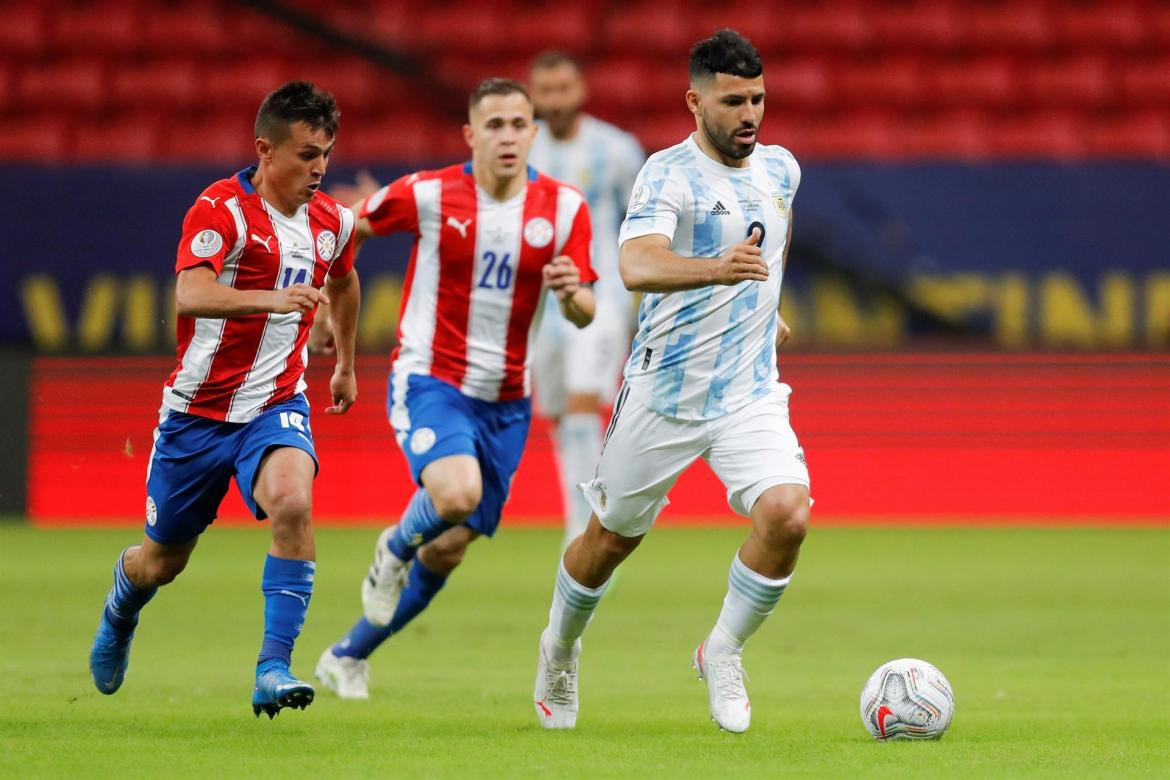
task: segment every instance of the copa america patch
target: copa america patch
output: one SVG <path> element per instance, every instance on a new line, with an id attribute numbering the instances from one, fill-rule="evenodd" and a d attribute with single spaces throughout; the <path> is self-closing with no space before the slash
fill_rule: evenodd
<path id="1" fill-rule="evenodd" d="M 548 219 L 541 217 L 535 217 L 527 222 L 524 227 L 523 234 L 525 241 L 531 246 L 535 248 L 543 248 L 552 242 L 554 234 L 554 230 L 551 223 Z"/>
<path id="2" fill-rule="evenodd" d="M 635 191 L 631 197 L 627 211 L 628 215 L 636 213 L 646 206 L 651 197 L 651 188 L 646 184 L 641 184 Z"/>
<path id="3" fill-rule="evenodd" d="M 157 509 L 156 504 L 152 497 L 148 496 L 146 500 L 146 521 L 149 526 L 154 526 L 157 521 Z"/>
<path id="4" fill-rule="evenodd" d="M 329 230 L 323 230 L 318 235 L 316 239 L 316 247 L 318 255 L 325 261 L 331 261 L 337 246 L 337 239 L 335 234 Z"/>
<path id="5" fill-rule="evenodd" d="M 194 256 L 202 258 L 210 257 L 218 253 L 223 247 L 223 238 L 216 230 L 206 229 L 197 234 L 192 240 L 190 247 L 190 251 Z"/>
<path id="6" fill-rule="evenodd" d="M 436 435 L 432 428 L 424 427 L 414 431 L 410 438 L 410 446 L 412 453 L 419 455 L 424 454 L 432 448 L 436 440 Z"/>

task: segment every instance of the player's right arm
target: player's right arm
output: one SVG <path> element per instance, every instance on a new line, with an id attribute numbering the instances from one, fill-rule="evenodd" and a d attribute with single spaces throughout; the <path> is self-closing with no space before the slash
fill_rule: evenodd
<path id="1" fill-rule="evenodd" d="M 671 239 L 661 234 L 650 234 L 627 240 L 621 246 L 619 257 L 619 270 L 624 284 L 629 290 L 639 292 L 666 293 L 713 285 L 732 285 L 744 281 L 767 281 L 768 271 L 758 244 L 759 232 L 754 230 L 749 237 L 716 259 L 684 257 L 670 250 Z"/>
<path id="2" fill-rule="evenodd" d="M 409 231 L 418 232 L 418 213 L 413 187 L 420 174 L 412 174 L 400 178 L 368 195 L 352 206 L 357 218 L 355 226 L 354 247 L 356 253 L 367 239 L 399 232 Z"/>

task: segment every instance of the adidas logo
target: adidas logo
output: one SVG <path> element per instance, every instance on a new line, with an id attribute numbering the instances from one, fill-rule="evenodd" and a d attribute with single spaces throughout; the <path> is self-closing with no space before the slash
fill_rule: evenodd
<path id="1" fill-rule="evenodd" d="M 730 215 L 731 213 L 722 203 L 721 201 L 717 201 L 711 211 L 711 215 L 722 216 Z"/>

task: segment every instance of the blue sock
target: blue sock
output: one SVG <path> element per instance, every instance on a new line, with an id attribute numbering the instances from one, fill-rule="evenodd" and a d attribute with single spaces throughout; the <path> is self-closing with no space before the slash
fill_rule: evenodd
<path id="1" fill-rule="evenodd" d="M 451 526 L 439 516 L 429 495 L 424 488 L 420 488 L 413 496 L 388 544 L 390 551 L 404 562 L 412 559 L 418 547 L 434 539 Z"/>
<path id="2" fill-rule="evenodd" d="M 419 561 L 415 561 L 391 622 L 385 627 L 374 626 L 363 617 L 356 623 L 347 636 L 333 646 L 332 651 L 335 656 L 348 656 L 362 659 L 366 658 L 383 642 L 393 634 L 399 631 L 426 608 L 434 597 L 443 587 L 447 578 L 428 569 Z"/>
<path id="3" fill-rule="evenodd" d="M 157 591 L 157 587 L 145 589 L 135 586 L 128 578 L 124 569 L 123 558 L 126 550 L 124 549 L 118 558 L 114 571 L 114 584 L 106 599 L 105 608 L 105 615 L 108 621 L 117 628 L 123 630 L 132 630 L 138 622 L 138 613 L 153 597 Z"/>
<path id="4" fill-rule="evenodd" d="M 263 641 L 257 664 L 274 659 L 289 663 L 294 643 L 302 628 L 312 593 L 316 565 L 314 561 L 283 559 L 267 555 L 262 577 L 262 591 L 265 597 L 265 625 Z"/>

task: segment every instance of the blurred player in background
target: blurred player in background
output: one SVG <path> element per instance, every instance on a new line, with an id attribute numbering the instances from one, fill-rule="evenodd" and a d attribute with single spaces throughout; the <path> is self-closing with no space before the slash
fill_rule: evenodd
<path id="1" fill-rule="evenodd" d="M 232 477 L 255 518 L 271 520 L 273 539 L 260 581 L 265 598 L 265 625 L 252 701 L 253 711 L 274 717 L 281 708 L 308 706 L 315 689 L 290 674 L 291 653 L 306 616 L 315 575 L 315 546 L 311 520 L 312 486 L 317 467 L 305 390 L 306 344 L 318 302 L 330 297 L 337 358 L 330 387 L 333 403 L 325 412 L 342 415 L 355 400 L 354 349 L 360 289 L 353 265 L 354 213 L 319 191 L 334 146 L 339 114 L 333 97 L 306 82 L 291 82 L 265 97 L 254 125 L 259 164 L 208 186 L 186 214 L 178 249 L 176 293 L 179 364 L 165 384 L 160 420 L 148 469 L 145 539 L 120 553 L 90 658 L 91 673 L 99 692 L 112 695 L 122 684 L 139 613 L 160 587 L 172 581 L 185 567 L 201 533 L 214 521 Z"/>
<path id="2" fill-rule="evenodd" d="M 565 504 L 566 544 L 585 530 L 591 509 L 577 486 L 592 479 L 601 449 L 601 410 L 614 399 L 633 329 L 633 295 L 623 286 L 618 272 L 617 233 L 636 177 L 645 157 L 635 137 L 581 111 L 588 92 L 578 63 L 567 54 L 552 51 L 539 55 L 532 65 L 530 87 L 540 127 L 529 160 L 537 170 L 580 188 L 588 203 L 593 225 L 593 262 L 600 278 L 593 288 L 598 308 L 593 322 L 585 329 L 572 328 L 554 308 L 546 313 L 538 331 L 533 368 L 537 412 L 557 420 L 555 442 Z"/>
<path id="3" fill-rule="evenodd" d="M 495 533 L 525 444 L 531 415 L 528 358 L 533 328 L 550 288 L 563 317 L 582 328 L 593 319 L 595 304 L 590 284 L 596 278 L 590 263 L 591 228 L 587 204 L 577 190 L 538 173 L 526 163 L 536 128 L 531 101 L 523 84 L 505 79 L 487 79 L 472 92 L 464 135 L 473 155 L 470 163 L 405 176 L 361 201 L 357 226 L 358 239 L 409 231 L 417 237 L 404 284 L 398 347 L 393 356 L 387 404 L 391 424 L 419 488 L 399 521 L 378 536 L 373 564 L 362 584 L 363 616 L 345 637 L 322 653 L 316 675 L 343 698 L 368 698 L 369 654 L 426 608 L 461 561 L 469 544 L 481 535 Z"/>
<path id="4" fill-rule="evenodd" d="M 620 235 L 620 268 L 627 287 L 644 292 L 639 323 L 594 480 L 584 490 L 593 511 L 587 531 L 568 546 L 557 573 L 549 624 L 541 638 L 533 704 L 541 724 L 549 728 L 573 728 L 578 710 L 577 673 L 580 638 L 614 571 L 651 528 L 678 476 L 698 457 L 704 457 L 724 484 L 731 509 L 751 519 L 752 530 L 731 563 L 728 589 L 715 626 L 694 652 L 694 665 L 707 683 L 711 716 L 726 731 L 743 732 L 751 720 L 741 661 L 742 646 L 772 611 L 789 582 L 806 529 L 810 507 L 808 470 L 788 417 L 789 386 L 778 382 L 776 350 L 781 281 L 790 239 L 792 203 L 801 175 L 792 154 L 778 146 L 756 146 L 764 105 L 763 67 L 754 46 L 735 32 L 723 30 L 692 48 L 688 100 L 698 130 L 682 143 L 653 155 L 640 172 Z"/>

